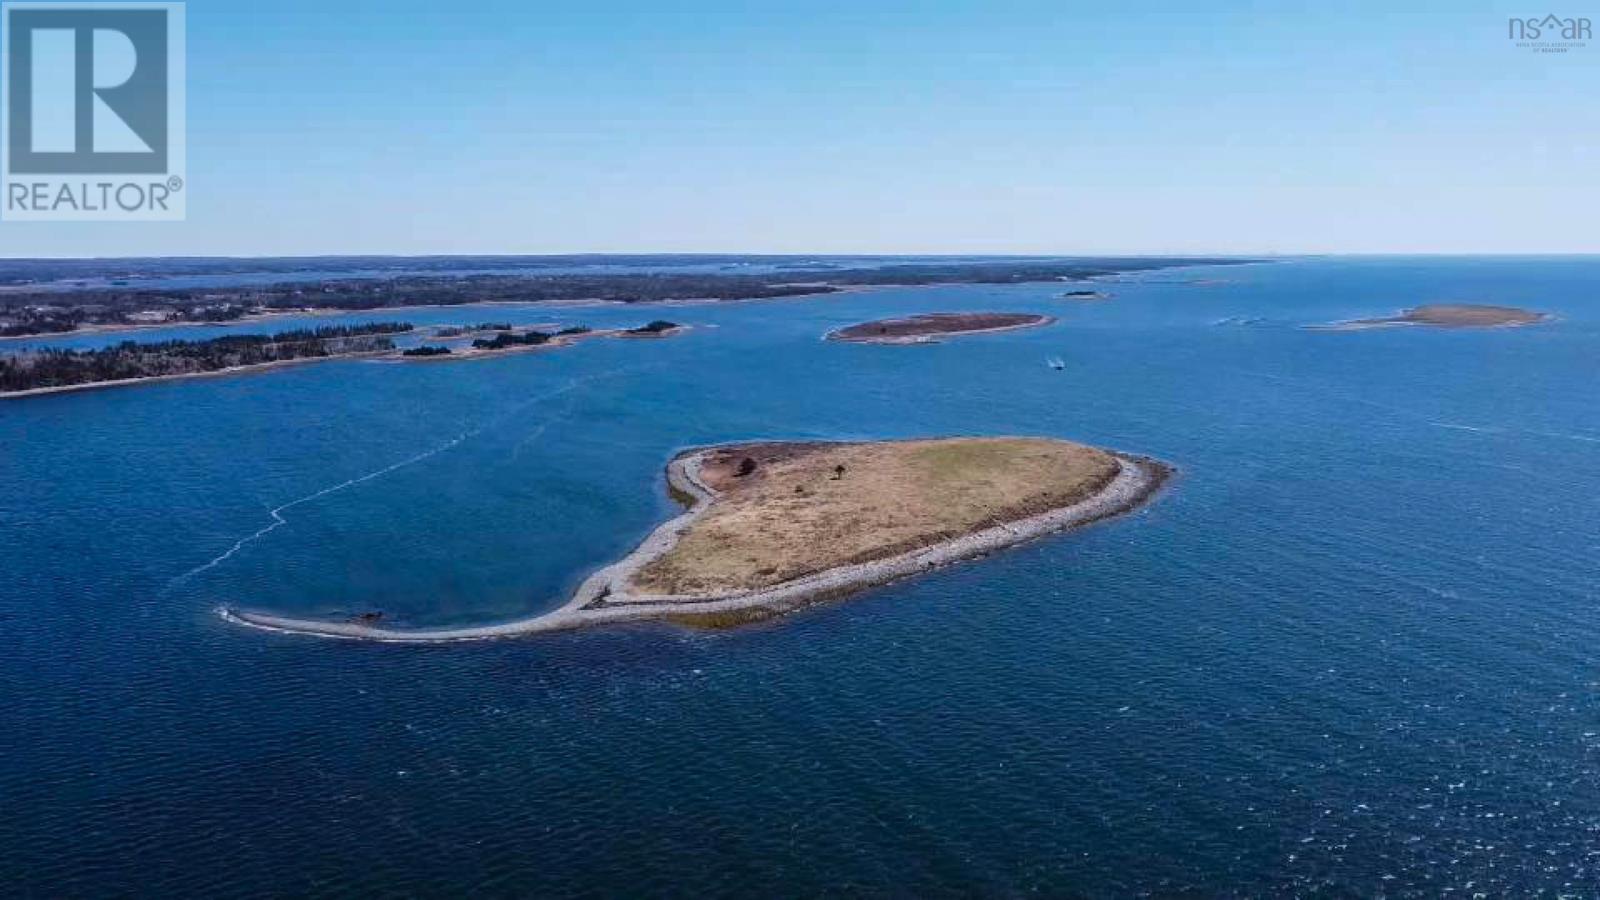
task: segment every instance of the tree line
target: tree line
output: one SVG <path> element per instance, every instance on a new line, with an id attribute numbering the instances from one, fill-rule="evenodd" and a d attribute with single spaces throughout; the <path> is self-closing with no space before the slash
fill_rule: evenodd
<path id="1" fill-rule="evenodd" d="M 0 393 L 121 380 L 202 373 L 292 360 L 394 350 L 394 344 L 389 335 L 411 331 L 414 326 L 399 321 L 292 330 L 268 335 L 230 335 L 207 340 L 172 340 L 146 343 L 126 341 L 108 347 L 84 350 L 56 349 L 29 350 L 0 357 Z"/>

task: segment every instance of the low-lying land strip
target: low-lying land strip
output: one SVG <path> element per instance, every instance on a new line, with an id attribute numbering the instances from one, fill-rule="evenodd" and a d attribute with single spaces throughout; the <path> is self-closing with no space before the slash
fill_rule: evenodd
<path id="1" fill-rule="evenodd" d="M 1408 309 L 1394 316 L 1351 320 L 1314 327 L 1318 330 L 1347 331 L 1389 327 L 1424 326 L 1443 328 L 1474 328 L 1526 326 L 1546 321 L 1550 318 L 1547 314 L 1514 307 L 1470 304 L 1431 304 Z"/>
<path id="2" fill-rule="evenodd" d="M 586 338 L 668 337 L 684 332 L 688 327 L 659 320 L 637 328 L 596 330 L 581 325 L 556 331 L 526 330 L 495 331 L 495 337 L 474 339 L 471 346 L 458 350 L 446 345 L 426 344 L 400 350 L 390 336 L 414 331 L 410 323 L 380 323 L 283 332 L 271 335 L 232 335 L 202 341 L 124 342 L 108 347 L 87 350 L 45 349 L 0 355 L 0 399 L 140 384 L 149 382 L 213 375 L 252 373 L 303 362 L 353 358 L 416 361 L 482 359 L 518 351 L 564 347 Z"/>
<path id="3" fill-rule="evenodd" d="M 277 315 L 298 315 L 433 306 L 590 302 L 636 303 L 745 300 L 828 294 L 865 286 L 905 286 L 947 284 L 1015 284 L 1058 281 L 1078 282 L 1119 274 L 1183 266 L 1251 263 L 1244 259 L 1151 257 L 1146 259 L 1076 258 L 999 261 L 932 260 L 867 267 L 788 265 L 770 274 L 621 271 L 606 273 L 525 273 L 472 271 L 481 267 L 510 268 L 541 265 L 539 259 L 411 260 L 429 271 L 388 277 L 350 276 L 259 284 L 164 289 L 141 286 L 139 275 L 175 270 L 242 274 L 258 268 L 293 273 L 295 260 L 213 261 L 123 261 L 112 269 L 120 276 L 111 285 L 70 289 L 49 288 L 48 278 L 68 271 L 82 278 L 91 262 L 12 261 L 11 266 L 37 269 L 37 282 L 0 285 L 0 339 L 37 335 L 237 322 Z M 310 270 L 327 270 L 340 260 L 298 261 Z M 357 267 L 381 267 L 376 260 L 352 260 Z"/>
<path id="4" fill-rule="evenodd" d="M 833 331 L 826 335 L 827 340 L 856 343 L 907 344 L 935 343 L 941 337 L 997 332 L 1050 325 L 1057 321 L 1050 316 L 1020 313 L 976 312 L 972 313 L 934 313 L 866 322 Z"/>
<path id="5" fill-rule="evenodd" d="M 265 629 L 322 636 L 401 642 L 425 642 L 500 638 L 608 623 L 656 619 L 719 627 L 764 618 L 992 552 L 1055 531 L 1081 526 L 1137 508 L 1154 495 L 1171 471 L 1162 463 L 1063 441 L 1034 438 L 956 438 L 952 439 L 859 443 L 761 443 L 712 447 L 681 454 L 668 467 L 669 486 L 690 510 L 656 529 L 631 555 L 592 574 L 560 610 L 522 621 L 468 628 L 410 630 L 375 626 L 382 615 L 368 614 L 341 621 L 302 619 L 229 609 L 222 612 L 230 620 Z"/>
<path id="6" fill-rule="evenodd" d="M 657 320 L 640 327 L 625 329 L 592 329 L 586 326 L 574 326 L 553 331 L 534 329 L 519 331 L 512 329 L 496 333 L 493 338 L 480 338 L 473 340 L 470 346 L 458 349 L 445 345 L 424 345 L 401 352 L 400 357 L 406 361 L 458 361 L 502 356 L 515 352 L 552 349 L 568 346 L 582 340 L 598 338 L 649 339 L 672 337 L 688 330 L 688 326 L 662 320 Z"/>
<path id="7" fill-rule="evenodd" d="M 306 360 L 378 355 L 395 350 L 391 336 L 413 330 L 409 323 L 389 322 L 288 331 L 269 335 L 232 335 L 200 341 L 175 340 L 149 343 L 126 341 L 104 348 L 80 350 L 48 348 L 0 356 L 0 396 L 72 389 L 247 370 Z"/>

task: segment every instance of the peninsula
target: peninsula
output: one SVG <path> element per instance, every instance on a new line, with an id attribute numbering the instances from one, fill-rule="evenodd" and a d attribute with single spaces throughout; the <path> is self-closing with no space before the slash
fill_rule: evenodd
<path id="1" fill-rule="evenodd" d="M 526 620 L 478 627 L 411 630 L 377 626 L 381 612 L 330 622 L 227 609 L 221 613 L 231 621 L 263 629 L 320 636 L 395 642 L 431 642 L 501 638 L 627 621 L 664 620 L 705 627 L 727 626 L 766 618 L 992 552 L 1056 531 L 1082 526 L 1138 508 L 1155 494 L 1171 471 L 1158 461 L 1053 439 L 1006 437 L 852 443 L 770 442 L 717 446 L 684 452 L 668 464 L 668 486 L 689 510 L 657 528 L 628 556 L 593 573 L 560 609 Z"/>
<path id="2" fill-rule="evenodd" d="M 934 313 L 866 322 L 829 332 L 825 339 L 842 342 L 886 344 L 914 344 L 937 343 L 940 338 L 972 334 L 998 332 L 1051 325 L 1056 321 L 1053 317 L 1034 314 L 990 312 L 970 313 Z"/>
<path id="3" fill-rule="evenodd" d="M 660 319 L 635 328 L 598 330 L 580 325 L 552 331 L 536 329 L 517 330 L 508 325 L 489 338 L 473 338 L 469 347 L 426 343 L 400 350 L 391 336 L 415 331 L 410 323 L 394 322 L 306 329 L 267 335 L 232 335 L 200 341 L 175 340 L 147 343 L 127 341 L 99 349 L 75 350 L 51 348 L 0 355 L 0 399 L 132 385 L 183 378 L 252 373 L 310 361 L 355 358 L 412 362 L 484 359 L 521 351 L 555 349 L 589 338 L 667 338 L 686 332 L 689 327 Z M 459 329 L 457 343 L 478 332 Z M 450 325 L 434 331 L 450 334 Z"/>
<path id="4" fill-rule="evenodd" d="M 1390 317 L 1359 319 L 1317 326 L 1318 330 L 1335 330 L 1344 331 L 1391 327 L 1420 326 L 1457 329 L 1463 328 L 1517 327 L 1545 322 L 1550 318 L 1547 314 L 1514 307 L 1466 304 L 1433 304 L 1412 308 Z"/>
<path id="5" fill-rule="evenodd" d="M 141 383 L 150 381 L 260 370 L 296 363 L 325 359 L 381 356 L 396 351 L 392 336 L 412 331 L 412 324 L 401 322 L 376 323 L 295 330 L 266 335 L 232 335 L 200 341 L 173 340 L 145 343 L 126 341 L 104 348 L 80 350 L 52 348 L 0 355 L 0 398 Z"/>

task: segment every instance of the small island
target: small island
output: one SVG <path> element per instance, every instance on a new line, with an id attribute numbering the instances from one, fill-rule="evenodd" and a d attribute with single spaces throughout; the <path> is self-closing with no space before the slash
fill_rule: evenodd
<path id="1" fill-rule="evenodd" d="M 221 611 L 231 621 L 264 629 L 320 636 L 398 642 L 430 642 L 500 638 L 627 621 L 662 620 L 702 627 L 722 627 L 763 619 L 989 553 L 1051 533 L 1083 526 L 1136 509 L 1155 495 L 1172 470 L 1162 462 L 1059 440 L 1019 436 L 846 443 L 768 442 L 717 446 L 684 452 L 667 465 L 668 488 L 689 510 L 657 528 L 628 556 L 593 573 L 560 609 L 522 621 L 476 627 L 408 630 L 359 621 L 292 618 L 231 609 Z"/>
<path id="2" fill-rule="evenodd" d="M 1080 301 L 1097 301 L 1110 299 L 1111 295 L 1105 292 L 1094 290 L 1072 290 L 1064 293 L 1060 295 L 1061 299 Z"/>
<path id="3" fill-rule="evenodd" d="M 669 337 L 678 333 L 683 330 L 684 326 L 665 320 L 654 320 L 643 326 L 622 331 L 617 336 L 627 338 L 658 338 Z"/>
<path id="4" fill-rule="evenodd" d="M 1035 314 L 991 312 L 931 313 L 901 318 L 892 318 L 857 324 L 830 332 L 824 337 L 831 341 L 898 345 L 935 343 L 941 338 L 954 336 L 1008 331 L 1020 329 L 1048 326 L 1056 321 L 1053 317 Z"/>
<path id="5" fill-rule="evenodd" d="M 1475 328 L 1517 327 L 1545 322 L 1550 318 L 1547 314 L 1514 307 L 1466 304 L 1431 304 L 1408 309 L 1395 316 L 1350 320 L 1316 327 L 1317 330 L 1349 331 L 1391 327 L 1424 326 L 1455 329 Z"/>

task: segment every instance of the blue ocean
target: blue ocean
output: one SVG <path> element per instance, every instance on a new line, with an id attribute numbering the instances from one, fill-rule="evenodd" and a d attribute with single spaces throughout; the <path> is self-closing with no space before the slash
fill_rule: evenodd
<path id="1" fill-rule="evenodd" d="M 632 326 L 663 317 L 695 327 L 670 341 L 605 341 L 481 361 L 415 364 L 357 360 L 0 402 L 0 883 L 10 895 L 942 896 L 1600 894 L 1600 258 L 1339 258 L 1162 270 L 1107 280 L 1104 302 L 1062 300 L 1063 284 L 894 288 L 790 300 L 698 305 L 423 309 L 304 320 Z M 224 622 L 221 606 L 333 618 L 381 608 L 396 627 L 497 622 L 543 612 L 674 513 L 661 470 L 683 447 L 749 439 L 867 439 L 983 434 L 1056 436 L 1161 458 L 1179 470 L 1163 497 L 1137 514 L 740 630 L 639 625 L 486 643 L 400 647 L 264 633 Z M 969 309 L 1050 313 L 1056 326 L 907 348 L 822 342 L 827 330 L 882 316 Z M 1553 313 L 1553 322 L 1519 329 L 1318 331 L 1305 327 L 1432 302 L 1511 304 Z M 127 338 L 101 333 L 34 343 L 83 347 Z M 207 334 L 203 328 L 137 334 L 138 339 Z"/>

